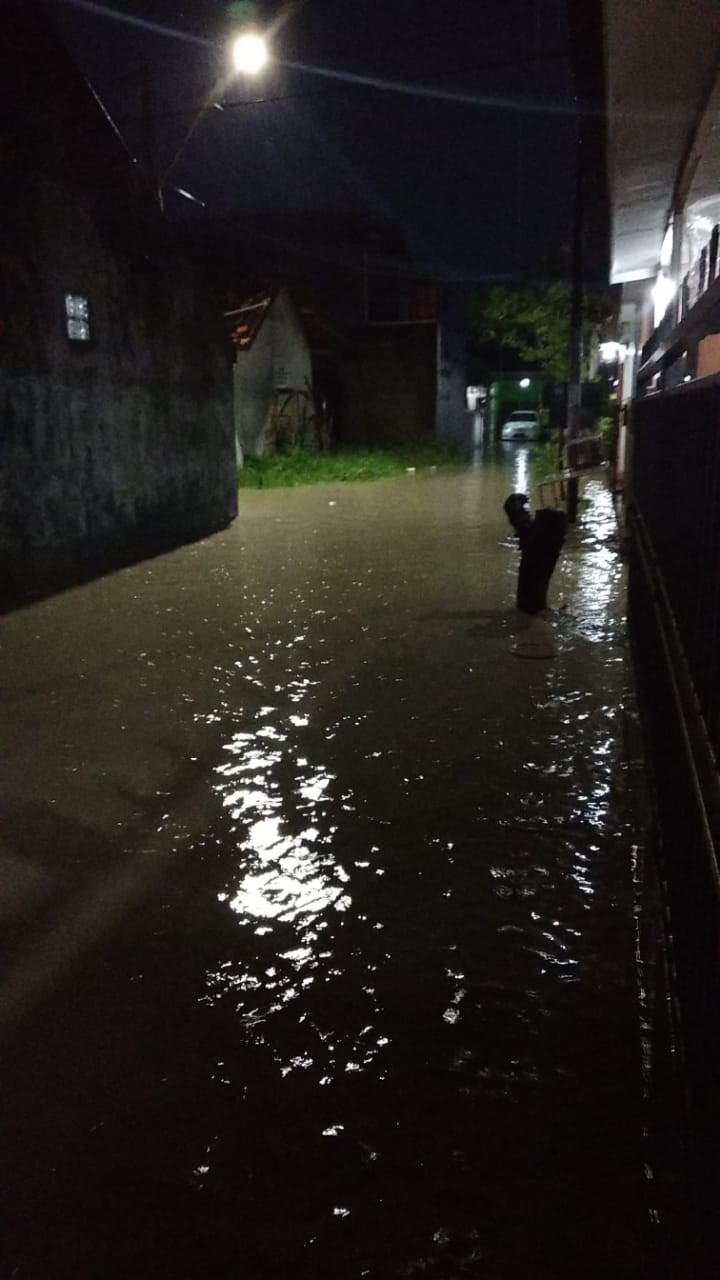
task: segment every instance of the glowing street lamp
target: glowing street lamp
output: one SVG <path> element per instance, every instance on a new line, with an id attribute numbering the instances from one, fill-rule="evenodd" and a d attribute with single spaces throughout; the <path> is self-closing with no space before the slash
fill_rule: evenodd
<path id="1" fill-rule="evenodd" d="M 238 73 L 250 76 L 254 76 L 260 73 L 269 61 L 269 51 L 267 42 L 264 36 L 256 32 L 246 31 L 235 38 L 232 45 L 232 55 L 234 67 Z"/>
<path id="2" fill-rule="evenodd" d="M 530 378 L 524 376 L 519 382 L 519 386 L 524 389 L 530 388 Z"/>
<path id="3" fill-rule="evenodd" d="M 268 63 L 270 56 L 268 42 L 264 36 L 255 30 L 246 27 L 230 44 L 233 67 L 233 73 L 226 72 L 213 87 L 208 97 L 192 121 L 171 162 L 156 184 L 161 207 L 163 202 L 163 190 L 170 176 L 176 167 L 185 149 L 212 106 L 218 105 L 217 100 L 228 86 L 234 73 L 252 76 L 259 74 Z M 242 0 L 237 6 L 242 12 L 251 7 L 249 0 Z"/>
<path id="4" fill-rule="evenodd" d="M 601 362 L 609 364 L 618 363 L 623 363 L 628 353 L 628 348 L 626 344 L 611 340 L 604 341 L 599 344 L 600 358 Z"/>

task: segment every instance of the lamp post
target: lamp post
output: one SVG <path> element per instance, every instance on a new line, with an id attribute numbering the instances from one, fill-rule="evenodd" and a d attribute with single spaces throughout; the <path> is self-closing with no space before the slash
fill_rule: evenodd
<path id="1" fill-rule="evenodd" d="M 169 164 L 155 185 L 161 208 L 163 204 L 163 190 L 187 145 L 210 108 L 227 86 L 230 79 L 237 75 L 252 77 L 258 76 L 270 61 L 270 51 L 267 39 L 260 31 L 250 27 L 241 30 L 230 41 L 231 68 L 230 72 L 222 76 L 214 86 L 192 122 Z"/>

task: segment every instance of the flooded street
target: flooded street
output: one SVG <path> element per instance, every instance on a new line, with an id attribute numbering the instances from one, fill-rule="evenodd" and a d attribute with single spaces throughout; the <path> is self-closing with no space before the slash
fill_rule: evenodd
<path id="1" fill-rule="evenodd" d="M 648 1001 L 634 935 L 643 855 L 637 805 L 637 749 L 623 620 L 624 586 L 608 492 L 596 481 L 551 586 L 561 650 L 555 661 L 522 661 L 510 655 L 518 552 L 501 508 L 509 491 L 527 484 L 527 450 L 515 447 L 482 466 L 351 486 L 241 493 L 241 517 L 223 534 L 8 616 L 2 623 L 3 811 L 0 846 L 5 885 L 2 1026 L 6 1102 L 7 1275 L 32 1280 L 149 1277 L 267 1280 L 389 1280 L 400 1277 L 548 1280 L 663 1276 L 664 1236 L 647 1143 Z"/>

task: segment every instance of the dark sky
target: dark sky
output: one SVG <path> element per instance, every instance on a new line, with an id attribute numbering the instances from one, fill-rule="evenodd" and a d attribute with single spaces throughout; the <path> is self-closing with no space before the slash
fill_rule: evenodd
<path id="1" fill-rule="evenodd" d="M 401 223 L 419 262 L 449 277 L 478 280 L 535 271 L 543 256 L 568 238 L 572 182 L 573 131 L 564 0 L 300 0 L 292 6 L 265 0 L 257 12 L 274 30 L 274 62 L 258 81 L 230 83 L 224 93 L 226 111 L 209 110 L 181 154 L 171 180 L 206 202 L 208 213 L 254 213 L 325 209 L 368 211 Z M 143 82 L 151 89 L 158 169 L 166 168 L 184 139 L 196 109 L 226 70 L 224 38 L 230 29 L 228 7 L 222 0 L 106 0 L 52 0 L 67 45 L 113 115 L 135 154 L 148 143 L 141 121 Z M 351 82 L 342 73 L 390 81 L 409 90 L 402 93 Z M 123 22 L 123 14 L 187 34 L 188 39 Z M 168 213 L 180 216 L 190 209 L 178 196 L 168 197 Z M 258 96 L 276 101 L 230 106 Z M 463 101 L 445 100 L 444 93 L 462 95 Z M 325 74 L 299 69 L 297 64 L 321 69 Z"/>

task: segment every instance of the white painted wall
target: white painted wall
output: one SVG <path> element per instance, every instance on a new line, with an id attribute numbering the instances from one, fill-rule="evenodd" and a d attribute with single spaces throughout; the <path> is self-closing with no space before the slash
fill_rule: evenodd
<path id="1" fill-rule="evenodd" d="M 268 431 L 273 392 L 280 389 L 305 390 L 312 386 L 312 367 L 309 347 L 295 309 L 288 294 L 282 289 L 276 296 L 250 349 L 237 353 L 234 369 L 235 423 L 238 458 L 242 460 L 243 455 L 262 456 L 269 447 Z"/>

